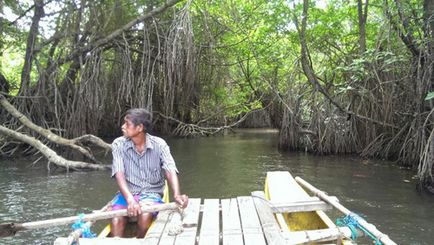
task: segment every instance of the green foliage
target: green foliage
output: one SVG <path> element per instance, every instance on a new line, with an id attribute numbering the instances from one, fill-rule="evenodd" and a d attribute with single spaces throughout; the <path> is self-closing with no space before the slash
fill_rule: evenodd
<path id="1" fill-rule="evenodd" d="M 0 62 L 1 73 L 3 74 L 10 84 L 11 91 L 12 95 L 16 93 L 19 86 L 20 79 L 22 67 L 24 63 L 24 52 L 23 47 L 19 48 L 18 46 L 14 48 L 10 48 L 3 51 L 2 58 Z"/>
<path id="2" fill-rule="evenodd" d="M 0 32 L 0 71 L 5 77 L 9 83 L 11 94 L 16 94 L 19 88 L 21 72 L 24 61 L 25 47 L 27 34 L 25 30 L 20 29 L 16 27 L 17 24 L 13 25 L 11 21 L 13 21 L 29 7 L 28 3 L 24 2 L 5 0 L 3 7 L 3 12 L 8 7 L 8 11 L 16 16 L 7 16 L 7 18 L 2 18 Z"/>
<path id="3" fill-rule="evenodd" d="M 264 105 L 261 101 L 263 97 L 272 96 L 271 86 L 282 89 L 286 83 L 278 81 L 285 81 L 286 69 L 290 69 L 295 58 L 298 47 L 294 45 L 293 40 L 287 40 L 286 35 L 291 34 L 289 16 L 289 9 L 285 1 L 223 1 L 219 2 L 195 1 L 195 9 L 191 12 L 199 14 L 194 18 L 201 27 L 197 28 L 196 41 L 201 44 L 207 43 L 218 47 L 212 50 L 214 61 L 218 64 L 233 64 L 229 66 L 215 66 L 215 80 L 209 82 L 215 82 L 214 88 L 223 87 L 225 94 L 222 89 L 217 89 L 219 95 L 219 104 L 223 103 L 228 108 L 232 108 L 227 111 L 228 115 L 236 115 Z M 297 36 L 291 33 L 292 37 Z M 225 74 L 224 76 L 218 74 Z"/>
<path id="4" fill-rule="evenodd" d="M 374 76 L 371 71 L 373 65 L 376 69 L 387 72 L 390 71 L 394 72 L 398 65 L 406 61 L 408 59 L 403 55 L 395 54 L 388 51 L 380 52 L 372 50 L 368 50 L 362 57 L 353 59 L 349 65 L 343 66 L 338 66 L 336 71 L 341 71 L 346 73 L 351 74 L 351 80 L 357 82 L 362 81 L 368 79 L 372 76 Z"/>
<path id="5" fill-rule="evenodd" d="M 302 94 L 315 91 L 307 80 L 300 66 L 300 44 L 299 35 L 295 25 L 295 18 L 300 22 L 302 13 L 302 1 L 272 0 L 234 0 L 212 1 L 199 0 L 193 1 L 189 10 L 192 18 L 194 40 L 197 52 L 197 78 L 200 82 L 199 99 L 196 115 L 203 116 L 210 111 L 223 110 L 225 115 L 234 117 L 252 109 L 266 106 L 279 95 L 284 95 L 289 90 Z M 367 52 L 361 55 L 358 50 L 358 21 L 357 2 L 344 0 L 316 1 L 310 1 L 307 24 L 306 37 L 312 66 L 322 86 L 326 87 L 331 94 L 339 94 L 356 91 L 364 94 L 364 89 L 358 83 L 374 78 L 373 68 L 382 72 L 399 73 L 400 64 L 408 63 L 408 52 L 402 52 L 403 46 L 395 30 L 391 28 L 386 16 L 384 2 L 380 0 L 369 1 L 369 9 L 366 30 Z M 51 43 L 42 46 L 37 57 L 39 69 L 44 70 L 51 59 L 63 57 L 76 49 L 106 36 L 142 14 L 166 2 L 162 0 L 150 0 L 129 1 L 110 0 L 106 1 L 87 1 L 80 18 L 78 1 L 59 1 L 49 2 L 51 11 L 49 16 L 44 17 L 45 24 L 40 29 L 50 29 L 39 36 L 38 45 L 48 40 L 57 33 L 65 35 L 50 54 Z M 152 58 L 159 52 L 157 41 L 169 31 L 170 21 L 176 11 L 170 10 L 160 15 L 155 19 L 135 26 L 123 34 L 121 39 L 109 44 L 104 52 L 104 71 L 115 73 L 114 67 L 118 67 L 120 51 L 124 47 L 119 43 L 127 41 L 134 61 L 140 56 L 144 44 L 143 29 L 151 33 L 149 43 L 152 47 Z M 23 26 L 5 26 L 1 40 L 5 46 L 1 64 L 2 72 L 15 86 L 19 86 L 27 33 Z M 415 34 L 420 33 L 419 19 L 422 19 L 422 4 L 417 1 L 403 1 L 403 9 L 405 16 L 414 16 L 416 21 L 410 22 L 409 31 Z M 18 15 L 23 13 L 29 6 L 28 2 L 7 0 L 5 5 Z M 72 63 L 68 62 L 57 70 L 59 78 L 63 78 Z M 395 5 L 390 3 L 388 10 L 395 21 L 398 15 Z M 32 80 L 36 80 L 39 70 L 33 67 Z M 31 11 L 22 19 L 28 22 L 31 16 Z M 177 5 L 176 9 L 183 7 L 184 2 Z M 154 24 L 159 21 L 158 29 Z M 53 23 L 49 27 L 46 22 Z"/>
<path id="6" fill-rule="evenodd" d="M 434 92 L 429 92 L 425 98 L 425 101 L 428 101 L 433 99 L 434 97 Z"/>

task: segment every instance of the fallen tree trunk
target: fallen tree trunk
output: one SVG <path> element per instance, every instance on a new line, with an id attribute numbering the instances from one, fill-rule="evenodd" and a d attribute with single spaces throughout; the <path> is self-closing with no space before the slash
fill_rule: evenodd
<path id="1" fill-rule="evenodd" d="M 0 96 L 0 103 L 10 114 L 21 122 L 25 126 L 43 136 L 53 143 L 69 147 L 72 149 L 76 150 L 88 158 L 92 161 L 96 163 L 100 163 L 93 155 L 90 151 L 81 146 L 76 144 L 78 143 L 86 141 L 94 143 L 94 144 L 103 148 L 108 151 L 111 151 L 111 145 L 106 143 L 102 140 L 95 136 L 91 135 L 86 135 L 72 139 L 67 139 L 60 136 L 54 133 L 47 129 L 41 127 L 35 124 L 28 118 L 14 107 L 1 93 Z"/>
<path id="2" fill-rule="evenodd" d="M 101 170 L 105 170 L 110 168 L 109 166 L 97 164 L 89 163 L 78 161 L 74 161 L 68 160 L 60 156 L 54 151 L 40 141 L 32 137 L 26 135 L 7 128 L 1 125 L 0 126 L 0 133 L 13 138 L 20 141 L 28 144 L 40 151 L 48 160 L 48 164 L 53 163 L 58 166 L 66 168 L 67 170 L 72 169 L 76 170 L 79 169 L 88 169 Z"/>

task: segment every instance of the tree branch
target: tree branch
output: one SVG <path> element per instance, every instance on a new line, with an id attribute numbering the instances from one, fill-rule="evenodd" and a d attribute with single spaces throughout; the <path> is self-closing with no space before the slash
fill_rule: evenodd
<path id="1" fill-rule="evenodd" d="M 365 116 L 360 115 L 352 111 L 350 111 L 344 108 L 332 98 L 330 94 L 322 87 L 317 78 L 311 64 L 309 57 L 309 51 L 307 45 L 305 33 L 306 31 L 308 12 L 309 0 L 304 0 L 303 9 L 301 29 L 300 28 L 296 16 L 294 16 L 295 25 L 298 31 L 301 45 L 301 61 L 303 70 L 305 75 L 310 83 L 321 93 L 335 106 L 341 111 L 347 114 L 355 116 L 361 119 L 365 120 L 384 126 L 391 127 L 395 129 L 400 129 L 395 125 L 384 122 L 379 121 Z"/>
<path id="2" fill-rule="evenodd" d="M 12 105 L 8 101 L 1 93 L 0 96 L 0 103 L 11 115 L 17 119 L 24 125 L 30 129 L 45 137 L 50 141 L 57 144 L 67 146 L 79 152 L 93 161 L 99 163 L 99 161 L 95 158 L 91 152 L 84 148 L 75 144 L 85 139 L 96 144 L 97 145 L 102 147 L 107 150 L 111 150 L 111 146 L 107 143 L 103 144 L 101 139 L 95 136 L 91 136 L 87 135 L 72 140 L 64 138 L 58 135 L 51 132 L 51 131 L 36 125 L 29 119 L 25 115 L 20 112 Z"/>
<path id="3" fill-rule="evenodd" d="M 168 8 L 172 6 L 181 1 L 182 0 L 168 0 L 161 6 L 143 15 L 142 15 L 131 21 L 119 29 L 116 30 L 107 36 L 96 41 L 84 47 L 76 49 L 69 55 L 66 57 L 57 61 L 57 65 L 63 64 L 74 59 L 74 58 L 79 56 L 101 46 L 111 41 L 120 35 L 124 32 L 132 27 L 137 24 L 151 18 L 156 15 L 163 12 Z"/>
<path id="4" fill-rule="evenodd" d="M 201 135 L 203 136 L 207 136 L 216 134 L 226 129 L 230 129 L 236 126 L 245 120 L 249 114 L 255 111 L 257 111 L 265 109 L 266 108 L 262 108 L 260 109 L 256 109 L 248 112 L 242 117 L 237 121 L 229 125 L 227 125 L 219 127 L 202 127 L 197 124 L 193 124 L 185 123 L 179 120 L 169 116 L 167 116 L 159 112 L 155 112 L 164 118 L 175 122 L 179 125 L 173 130 L 173 134 L 176 135 L 184 137 Z"/>
<path id="5" fill-rule="evenodd" d="M 57 153 L 45 145 L 40 141 L 34 138 L 12 130 L 0 125 L 0 133 L 13 138 L 30 145 L 37 149 L 47 158 L 49 162 L 52 162 L 57 165 L 63 167 L 67 169 L 86 169 L 103 170 L 110 169 L 110 166 L 89 163 L 78 161 L 73 161 L 65 159 L 57 154 Z"/>

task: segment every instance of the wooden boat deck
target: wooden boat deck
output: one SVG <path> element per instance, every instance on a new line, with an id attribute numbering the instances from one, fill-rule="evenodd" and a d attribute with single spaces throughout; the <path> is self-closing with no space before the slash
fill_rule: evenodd
<path id="1" fill-rule="evenodd" d="M 190 198 L 188 207 L 184 211 L 184 217 L 182 220 L 183 232 L 177 235 L 169 235 L 173 229 L 179 227 L 179 217 L 172 211 L 162 211 L 157 217 L 153 225 L 147 233 L 144 239 L 112 238 L 104 238 L 80 239 L 79 244 L 83 245 L 90 244 L 127 244 L 131 245 L 136 244 L 159 245 L 179 244 L 192 245 L 196 244 L 217 245 L 222 241 L 222 244 L 276 244 L 274 243 L 267 243 L 267 236 L 271 236 L 272 230 L 269 228 L 275 228 L 277 232 L 279 229 L 277 222 L 273 224 L 268 223 L 264 224 L 268 219 L 264 217 L 270 214 L 269 220 L 275 220 L 271 209 L 267 210 L 262 210 L 261 205 L 255 205 L 253 196 L 241 196 L 236 198 L 224 199 L 210 199 Z M 58 238 L 55 244 L 63 244 L 62 238 Z"/>
<path id="2" fill-rule="evenodd" d="M 159 214 L 143 239 L 127 238 L 79 238 L 79 245 L 123 244 L 133 245 L 137 244 L 158 245 L 170 245 L 174 244 L 185 245 L 213 245 L 226 244 L 236 245 L 247 244 L 251 245 L 282 244 L 297 244 L 309 235 L 305 231 L 297 232 L 289 232 L 288 226 L 278 214 L 282 213 L 286 214 L 294 212 L 307 215 L 326 209 L 331 208 L 316 197 L 311 197 L 304 192 L 293 190 L 282 182 L 293 181 L 292 176 L 275 175 L 269 178 L 266 188 L 276 185 L 284 188 L 285 196 L 297 197 L 292 200 L 275 198 L 271 198 L 272 202 L 268 201 L 265 197 L 270 198 L 270 195 L 279 196 L 283 194 L 273 187 L 274 193 L 265 193 L 261 191 L 252 192 L 251 196 L 242 196 L 224 199 L 212 199 L 190 198 L 188 207 L 184 211 L 182 222 L 183 232 L 177 235 L 171 234 L 176 227 L 180 227 L 180 215 L 173 211 L 164 211 Z M 59 245 L 66 244 L 66 238 L 58 238 L 54 244 Z M 314 227 L 308 229 L 322 229 L 334 227 L 333 222 L 327 227 Z M 326 215 L 320 212 L 320 216 Z"/>

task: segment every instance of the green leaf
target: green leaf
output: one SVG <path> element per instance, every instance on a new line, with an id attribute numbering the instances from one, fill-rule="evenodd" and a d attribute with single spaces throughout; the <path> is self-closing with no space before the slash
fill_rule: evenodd
<path id="1" fill-rule="evenodd" d="M 426 101 L 430 100 L 434 98 L 434 92 L 429 92 L 425 98 Z"/>

